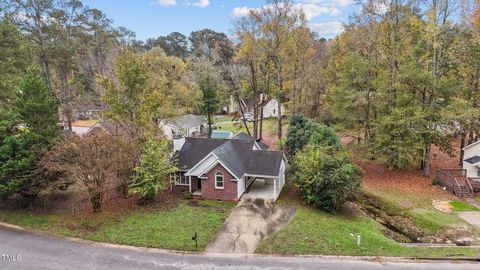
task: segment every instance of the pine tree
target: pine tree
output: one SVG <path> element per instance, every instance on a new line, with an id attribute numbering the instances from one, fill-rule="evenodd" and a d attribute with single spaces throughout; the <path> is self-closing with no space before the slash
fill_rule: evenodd
<path id="1" fill-rule="evenodd" d="M 30 71 L 21 82 L 21 89 L 16 94 L 15 105 L 11 111 L 4 110 L 0 112 L 0 198 L 5 198 L 15 194 L 19 194 L 28 197 L 35 197 L 48 183 L 48 178 L 43 177 L 41 170 L 38 163 L 44 152 L 50 147 L 51 143 L 59 134 L 57 108 L 55 101 L 49 95 L 47 86 L 44 80 Z"/>

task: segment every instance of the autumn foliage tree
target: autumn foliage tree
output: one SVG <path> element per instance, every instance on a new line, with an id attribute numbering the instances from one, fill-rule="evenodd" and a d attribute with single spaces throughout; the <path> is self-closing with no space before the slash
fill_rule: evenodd
<path id="1" fill-rule="evenodd" d="M 117 173 L 124 165 L 119 157 L 119 152 L 120 148 L 117 139 L 103 132 L 99 132 L 93 135 L 81 138 L 77 136 L 72 136 L 63 140 L 59 140 L 47 154 L 43 158 L 41 164 L 50 174 L 55 175 L 61 178 L 68 178 L 72 181 L 79 181 L 86 189 L 94 212 L 100 212 L 102 207 L 103 201 L 107 190 L 114 187 L 115 179 Z"/>

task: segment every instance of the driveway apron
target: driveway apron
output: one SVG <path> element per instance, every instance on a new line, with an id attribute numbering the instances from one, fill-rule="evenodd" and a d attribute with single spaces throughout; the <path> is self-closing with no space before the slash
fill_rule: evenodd
<path id="1" fill-rule="evenodd" d="M 206 251 L 211 252 L 248 253 L 253 253 L 259 243 L 269 235 L 279 230 L 288 224 L 293 218 L 295 214 L 295 209 L 283 206 L 275 205 L 272 201 L 260 199 L 244 199 L 233 209 L 229 217 L 225 222 L 213 241 L 207 246 Z"/>

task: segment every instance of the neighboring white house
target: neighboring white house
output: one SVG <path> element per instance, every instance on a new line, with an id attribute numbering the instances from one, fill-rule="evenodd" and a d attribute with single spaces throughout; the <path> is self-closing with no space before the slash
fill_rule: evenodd
<path id="1" fill-rule="evenodd" d="M 160 122 L 160 126 L 163 130 L 166 137 L 170 139 L 178 136 L 181 137 L 189 137 L 201 135 L 205 134 L 207 131 L 207 122 L 199 116 L 190 114 L 186 115 L 180 116 L 170 118 Z"/>
<path id="2" fill-rule="evenodd" d="M 467 175 L 465 175 L 469 178 L 476 178 L 480 177 L 480 141 L 471 144 L 465 147 L 464 148 L 464 152 L 463 169 L 467 170 Z"/>
<path id="3" fill-rule="evenodd" d="M 259 98 L 255 98 L 243 99 L 241 102 L 242 108 L 244 113 L 252 114 L 252 116 L 254 112 L 254 108 L 255 104 L 258 108 L 263 108 L 263 118 L 274 118 L 279 116 L 278 107 L 278 100 L 261 93 Z M 285 116 L 285 109 L 282 103 L 281 108 L 281 114 Z M 238 109 L 238 114 L 241 115 L 240 109 Z"/>

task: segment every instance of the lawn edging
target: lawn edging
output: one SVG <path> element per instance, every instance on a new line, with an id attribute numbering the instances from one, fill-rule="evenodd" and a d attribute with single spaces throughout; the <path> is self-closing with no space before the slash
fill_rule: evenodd
<path id="1" fill-rule="evenodd" d="M 41 236 L 44 236 L 91 246 L 117 249 L 130 250 L 140 252 L 147 252 L 167 254 L 187 255 L 226 258 L 252 258 L 256 257 L 271 258 L 277 258 L 281 257 L 286 258 L 314 258 L 329 259 L 348 260 L 369 261 L 392 262 L 417 262 L 440 261 L 473 262 L 480 262 L 480 254 L 478 258 L 470 257 L 457 257 L 451 258 L 447 257 L 443 258 L 435 257 L 421 257 L 417 258 L 413 257 L 398 257 L 376 256 L 351 256 L 329 255 L 303 254 L 305 255 L 285 255 L 277 254 L 273 255 L 269 254 L 247 253 L 221 253 L 205 252 L 187 251 L 166 249 L 143 247 L 127 245 L 123 245 L 103 242 L 99 242 L 75 237 L 63 236 L 38 229 L 28 228 L 3 222 L 0 222 L 0 228 Z"/>

